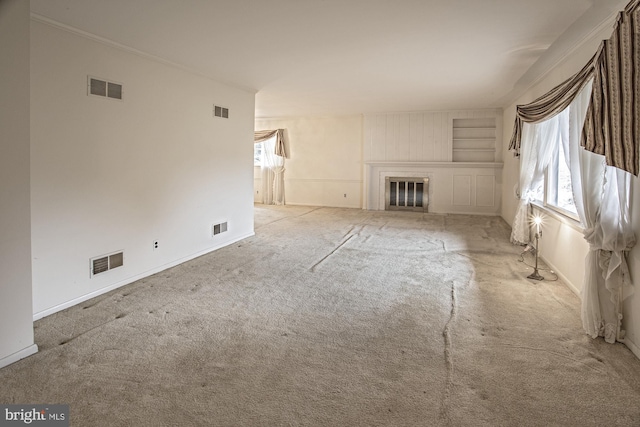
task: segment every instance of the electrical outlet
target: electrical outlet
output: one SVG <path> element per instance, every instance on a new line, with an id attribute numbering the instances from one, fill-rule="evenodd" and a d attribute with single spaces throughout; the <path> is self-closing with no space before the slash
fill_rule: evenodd
<path id="1" fill-rule="evenodd" d="M 348 197 L 347 196 L 346 192 L 345 194 L 344 192 L 344 198 Z"/>
<path id="2" fill-rule="evenodd" d="M 153 250 L 155 250 L 159 249 L 159 244 L 158 240 L 154 240 L 153 243 Z"/>

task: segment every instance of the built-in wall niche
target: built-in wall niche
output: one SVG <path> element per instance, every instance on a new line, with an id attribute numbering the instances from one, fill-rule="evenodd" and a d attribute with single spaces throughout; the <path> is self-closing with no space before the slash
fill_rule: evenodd
<path id="1" fill-rule="evenodd" d="M 486 118 L 454 118 L 452 121 L 452 162 L 495 162 L 496 156 L 496 119 L 492 117 Z"/>

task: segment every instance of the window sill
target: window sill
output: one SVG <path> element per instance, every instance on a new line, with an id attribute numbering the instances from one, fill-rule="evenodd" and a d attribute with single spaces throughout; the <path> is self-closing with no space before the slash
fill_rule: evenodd
<path id="1" fill-rule="evenodd" d="M 536 201 L 532 201 L 531 204 L 537 210 L 544 213 L 547 216 L 551 217 L 581 233 L 583 233 L 585 229 L 581 226 L 580 222 L 561 213 L 555 210 L 545 206 L 541 203 Z"/>

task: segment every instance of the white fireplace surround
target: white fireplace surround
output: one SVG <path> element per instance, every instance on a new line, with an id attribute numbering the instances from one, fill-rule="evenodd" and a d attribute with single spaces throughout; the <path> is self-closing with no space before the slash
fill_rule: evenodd
<path id="1" fill-rule="evenodd" d="M 363 176 L 365 209 L 372 210 L 385 210 L 385 182 L 387 177 L 428 178 L 429 182 L 428 192 L 429 202 L 429 212 L 436 213 L 448 213 L 500 215 L 500 200 L 502 184 L 501 179 L 502 163 L 474 162 L 377 162 L 366 162 Z"/>

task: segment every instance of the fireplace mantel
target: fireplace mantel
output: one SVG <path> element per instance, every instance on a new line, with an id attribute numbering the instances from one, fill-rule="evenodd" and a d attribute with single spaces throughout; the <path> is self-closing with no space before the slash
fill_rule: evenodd
<path id="1" fill-rule="evenodd" d="M 364 164 L 370 167 L 392 167 L 397 166 L 401 167 L 424 168 L 452 168 L 456 169 L 461 168 L 487 168 L 494 169 L 503 167 L 503 163 L 483 162 L 410 162 L 388 161 L 369 161 Z"/>

